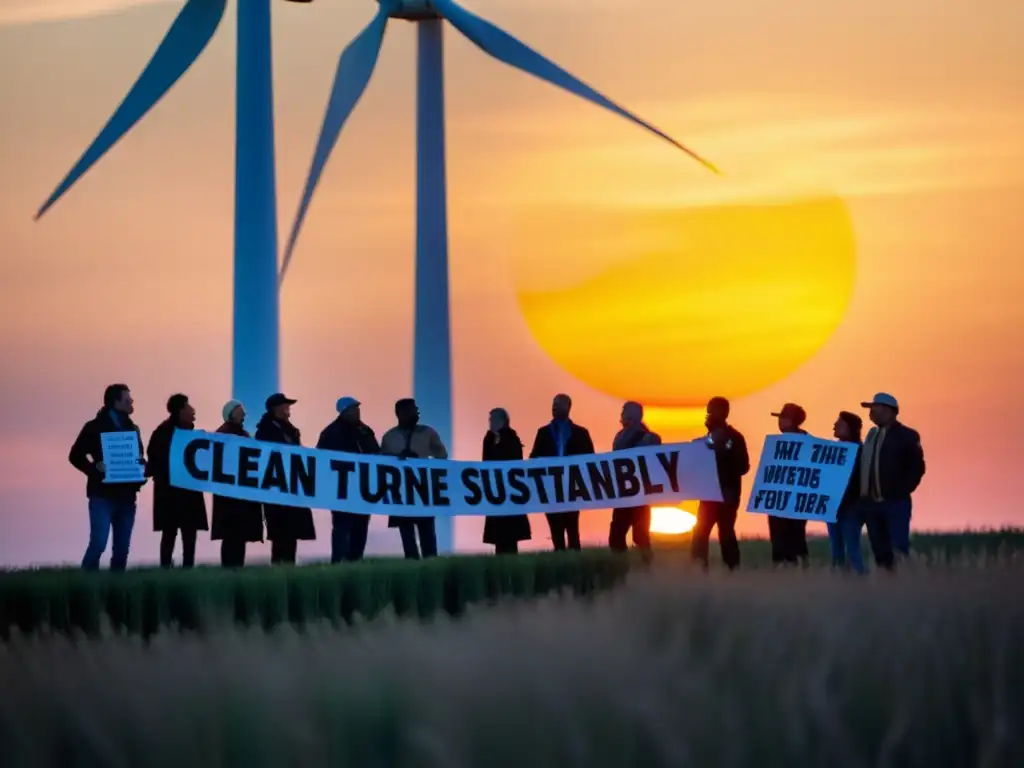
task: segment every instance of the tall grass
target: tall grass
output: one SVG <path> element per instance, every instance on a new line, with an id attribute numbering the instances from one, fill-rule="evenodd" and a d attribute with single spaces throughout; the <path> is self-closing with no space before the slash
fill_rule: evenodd
<path id="1" fill-rule="evenodd" d="M 967 563 L 908 567 L 897 574 L 847 578 L 818 571 L 685 575 L 672 566 L 629 576 L 627 586 L 584 601 L 565 596 L 470 610 L 457 622 L 440 614 L 428 622 L 398 620 L 389 612 L 355 626 L 312 625 L 157 634 L 148 643 L 136 636 L 14 638 L 0 649 L 0 762 L 11 768 L 122 766 L 354 766 L 360 768 L 724 767 L 921 768 L 1015 768 L 1024 762 L 1024 601 L 1014 597 L 1024 582 L 1024 564 L 1013 562 Z"/>

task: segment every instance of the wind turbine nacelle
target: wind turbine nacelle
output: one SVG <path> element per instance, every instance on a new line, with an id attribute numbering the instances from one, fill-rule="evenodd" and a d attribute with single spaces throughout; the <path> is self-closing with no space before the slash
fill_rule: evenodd
<path id="1" fill-rule="evenodd" d="M 437 19 L 441 17 L 434 8 L 430 0 L 378 0 L 389 12 L 389 16 L 393 18 L 416 21 Z"/>

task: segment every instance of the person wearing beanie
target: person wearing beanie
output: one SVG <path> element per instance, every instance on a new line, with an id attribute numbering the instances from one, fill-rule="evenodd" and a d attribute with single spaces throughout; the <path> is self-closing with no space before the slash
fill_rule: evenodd
<path id="1" fill-rule="evenodd" d="M 373 430 L 361 421 L 360 401 L 352 397 L 344 396 L 336 401 L 337 417 L 320 433 L 316 448 L 347 453 L 370 454 L 380 454 L 380 446 Z M 363 557 L 367 543 L 370 515 L 346 512 L 341 510 L 332 510 L 331 563 L 359 561 Z"/>
<path id="2" fill-rule="evenodd" d="M 848 485 L 840 504 L 836 522 L 827 524 L 833 568 L 849 568 L 858 573 L 865 573 L 865 568 L 861 551 L 861 532 L 863 521 L 857 508 L 859 493 L 859 478 L 856 471 L 851 473 Z M 853 466 L 857 468 L 861 449 L 863 422 L 860 416 L 847 411 L 842 411 L 835 422 L 833 432 L 836 439 L 843 442 L 854 444 Z"/>
<path id="3" fill-rule="evenodd" d="M 264 514 L 262 503 L 215 495 L 213 500 L 211 540 L 221 541 L 221 566 L 227 568 L 239 568 L 244 567 L 247 543 L 264 541 Z M 243 426 L 246 414 L 243 404 L 237 400 L 231 399 L 222 408 L 223 423 L 216 432 L 246 438 L 251 437 Z"/>
<path id="4" fill-rule="evenodd" d="M 153 508 L 153 530 L 161 533 L 160 550 L 160 564 L 162 568 L 171 568 L 177 536 L 180 532 L 182 547 L 182 567 L 189 568 L 194 567 L 197 531 L 209 529 L 204 496 L 201 492 L 178 488 L 170 484 L 170 448 L 174 432 L 179 429 L 190 430 L 194 429 L 196 413 L 185 394 L 174 394 L 167 401 L 168 418 L 155 429 L 150 439 L 147 449 L 149 460 L 146 472 L 154 481 Z"/>

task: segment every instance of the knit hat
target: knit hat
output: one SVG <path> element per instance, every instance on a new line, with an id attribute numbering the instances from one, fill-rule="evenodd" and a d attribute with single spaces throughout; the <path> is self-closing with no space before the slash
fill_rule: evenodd
<path id="1" fill-rule="evenodd" d="M 222 416 L 224 421 L 226 422 L 230 421 L 232 412 L 238 407 L 242 407 L 243 405 L 240 401 L 232 399 L 225 403 L 222 409 Z"/>

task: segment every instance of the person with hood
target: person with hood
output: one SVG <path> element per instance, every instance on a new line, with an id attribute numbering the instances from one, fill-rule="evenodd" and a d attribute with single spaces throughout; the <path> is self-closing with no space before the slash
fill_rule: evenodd
<path id="1" fill-rule="evenodd" d="M 859 495 L 859 478 L 856 469 L 851 474 L 846 490 L 840 504 L 836 522 L 827 524 L 833 568 L 850 568 L 858 573 L 865 573 L 865 568 L 861 551 L 861 529 L 863 524 L 857 506 Z M 856 453 L 853 458 L 853 468 L 858 467 L 863 423 L 861 417 L 847 411 L 841 411 L 834 425 L 834 436 L 839 441 L 856 444 Z"/>
<path id="2" fill-rule="evenodd" d="M 587 429 L 573 422 L 570 418 L 572 401 L 568 394 L 559 394 L 554 397 L 552 404 L 552 421 L 538 430 L 530 454 L 530 458 L 548 458 L 591 454 L 595 452 L 591 435 Z M 580 515 L 579 511 L 546 513 L 554 551 L 581 550 L 579 521 Z"/>
<path id="3" fill-rule="evenodd" d="M 447 459 L 447 450 L 436 430 L 430 426 L 419 423 L 420 415 L 417 403 L 410 397 L 395 402 L 395 413 L 398 424 L 383 434 L 381 441 L 381 453 L 400 458 Z M 399 528 L 404 554 L 407 559 L 417 559 L 437 556 L 437 544 L 434 516 L 419 516 L 409 517 L 389 516 L 388 528 Z"/>
<path id="4" fill-rule="evenodd" d="M 483 439 L 482 456 L 483 461 L 521 461 L 524 456 L 523 445 L 517 433 L 510 425 L 510 416 L 504 408 L 495 408 L 489 412 L 489 428 Z M 483 534 L 483 542 L 494 546 L 497 555 L 518 553 L 518 543 L 531 539 L 531 528 L 528 515 L 518 515 L 486 516 Z"/>
<path id="5" fill-rule="evenodd" d="M 99 570 L 100 561 L 112 532 L 112 549 L 110 567 L 111 571 L 125 571 L 137 507 L 137 495 L 144 483 L 105 483 L 106 468 L 103 459 L 101 434 L 115 432 L 134 432 L 138 438 L 140 464 L 145 464 L 140 430 L 131 419 L 134 403 L 129 387 L 124 384 L 112 384 L 104 391 L 103 404 L 94 418 L 83 426 L 69 452 L 68 459 L 70 464 L 87 477 L 86 494 L 88 501 L 90 536 L 81 567 L 85 570 Z"/>
<path id="6" fill-rule="evenodd" d="M 769 515 L 768 522 L 773 564 L 789 565 L 801 564 L 806 567 L 808 563 L 809 554 L 806 536 L 807 520 L 794 519 Z M 771 415 L 777 418 L 779 430 L 782 434 L 792 434 L 807 435 L 802 426 L 806 420 L 806 411 L 800 406 L 793 403 L 786 403 L 780 411 Z"/>
<path id="7" fill-rule="evenodd" d="M 880 567 L 891 568 L 894 564 L 894 552 L 907 557 L 910 547 L 911 496 L 922 482 L 926 469 L 920 434 L 899 421 L 899 404 L 895 397 L 886 393 L 877 393 L 871 401 L 862 403 L 862 407 L 869 409 L 869 417 L 874 425 L 865 439 L 858 470 L 862 507 L 876 561 Z"/>
<path id="8" fill-rule="evenodd" d="M 157 427 L 152 434 L 146 451 L 148 455 L 147 476 L 152 477 L 154 485 L 153 504 L 153 530 L 161 533 L 160 550 L 160 564 L 162 568 L 171 568 L 177 535 L 180 530 L 182 545 L 182 567 L 191 569 L 195 563 L 197 532 L 208 528 L 205 498 L 202 492 L 178 488 L 170 484 L 170 449 L 173 436 L 176 430 L 194 430 L 196 413 L 185 394 L 175 394 L 170 397 L 167 403 L 168 418 Z"/>
<path id="9" fill-rule="evenodd" d="M 650 526 L 651 522 L 651 509 L 649 505 L 634 507 L 620 508 L 613 510 L 609 533 L 609 546 L 612 551 L 627 552 L 626 536 L 632 527 L 632 543 L 644 553 L 645 557 L 649 557 L 651 552 Z M 643 421 L 643 405 L 630 400 L 623 405 L 620 421 L 622 429 L 617 433 L 613 441 L 612 451 L 616 451 L 661 444 L 661 439 L 659 435 L 650 431 Z"/>
<path id="10" fill-rule="evenodd" d="M 266 503 L 264 507 L 267 535 L 271 542 L 271 564 L 295 564 L 297 557 L 297 541 L 316 539 L 312 509 Z M 265 412 L 257 426 L 255 440 L 301 446 L 301 433 L 291 422 L 291 408 L 297 401 L 287 397 L 282 393 L 275 393 L 265 400 Z"/>
<path id="11" fill-rule="evenodd" d="M 725 397 L 713 397 L 708 403 L 705 424 L 708 431 L 705 441 L 714 453 L 723 501 L 701 501 L 691 539 L 691 557 L 707 570 L 709 563 L 709 540 L 712 529 L 717 525 L 720 549 L 723 561 L 729 570 L 734 570 L 740 566 L 740 551 L 735 529 L 742 490 L 742 477 L 750 471 L 749 453 L 744 436 L 728 423 L 731 405 Z"/>
<path id="12" fill-rule="evenodd" d="M 245 563 L 247 542 L 264 542 L 263 504 L 255 502 L 223 496 L 213 495 L 211 539 L 221 541 L 221 566 L 227 568 L 242 568 Z M 217 433 L 246 438 L 251 437 L 243 426 L 246 414 L 243 404 L 236 400 L 229 400 L 222 408 L 223 424 L 217 429 Z"/>
<path id="13" fill-rule="evenodd" d="M 317 444 L 318 449 L 357 454 L 380 454 L 380 448 L 373 430 L 361 421 L 360 402 L 354 398 L 346 396 L 338 399 L 336 403 L 337 417 L 321 432 Z M 363 557 L 367 543 L 370 515 L 334 510 L 332 516 L 331 563 L 358 561 Z"/>

